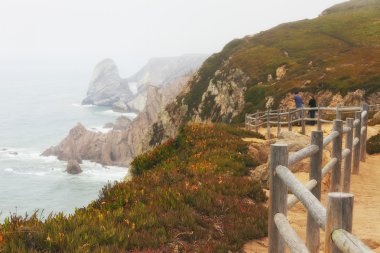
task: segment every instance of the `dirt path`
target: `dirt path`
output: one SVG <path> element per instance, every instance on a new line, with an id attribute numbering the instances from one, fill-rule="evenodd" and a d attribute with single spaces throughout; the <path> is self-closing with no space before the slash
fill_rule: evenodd
<path id="1" fill-rule="evenodd" d="M 360 239 L 376 252 L 380 253 L 380 193 L 377 191 L 380 187 L 380 154 L 371 156 L 367 155 L 367 161 L 360 164 L 360 170 L 359 175 L 352 175 L 351 180 L 351 191 L 354 195 L 353 233 L 356 236 Z M 288 218 L 293 227 L 301 238 L 305 241 L 306 213 L 306 209 L 299 203 L 288 212 Z M 262 253 L 267 252 L 268 241 L 267 237 L 262 239 L 249 242 L 244 247 L 244 253 Z M 296 175 L 301 181 L 306 182 L 308 178 L 308 173 L 297 173 Z M 379 132 L 380 126 L 376 126 L 375 128 L 369 128 L 368 135 L 371 136 Z M 321 252 L 323 252 L 324 246 L 324 234 L 322 230 L 320 230 L 321 244 Z M 326 207 L 326 196 L 327 192 L 322 192 L 322 204 Z"/>

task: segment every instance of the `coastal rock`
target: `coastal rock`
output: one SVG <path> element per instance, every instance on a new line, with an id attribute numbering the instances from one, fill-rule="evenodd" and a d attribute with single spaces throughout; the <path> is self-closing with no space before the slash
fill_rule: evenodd
<path id="1" fill-rule="evenodd" d="M 119 117 L 115 123 L 106 124 L 109 126 L 113 126 L 113 130 L 106 133 L 93 132 L 86 129 L 80 123 L 70 131 L 69 134 L 59 145 L 50 148 L 43 152 L 43 156 L 55 155 L 61 160 L 90 160 L 105 165 L 128 166 L 130 161 L 137 155 L 149 147 L 148 140 L 146 137 L 150 128 L 158 118 L 161 111 L 166 105 L 170 101 L 178 94 L 180 90 L 189 79 L 191 75 L 187 75 L 176 79 L 172 83 L 168 84 L 163 87 L 152 86 L 150 85 L 146 87 L 146 93 L 147 95 L 145 109 L 132 121 L 124 116 Z"/>
<path id="2" fill-rule="evenodd" d="M 105 59 L 96 65 L 90 82 L 86 98 L 82 102 L 82 104 L 91 104 L 103 106 L 113 106 L 113 104 L 121 100 L 129 99 L 133 94 L 128 85 L 127 81 L 120 78 L 118 69 L 114 61 L 110 59 Z"/>
<path id="3" fill-rule="evenodd" d="M 48 149 L 41 154 L 44 156 L 57 156 L 58 159 L 66 161 L 71 160 L 75 160 L 81 164 L 82 159 L 87 160 L 95 161 L 99 161 L 101 156 L 101 149 L 104 142 L 105 138 L 103 134 L 98 132 L 93 132 L 86 129 L 82 124 L 78 123 L 73 129 L 71 129 L 68 135 L 58 146 L 52 147 Z"/>
<path id="4" fill-rule="evenodd" d="M 118 112 L 119 112 L 123 113 L 128 112 L 128 108 L 125 103 L 121 101 L 118 101 L 112 105 L 112 107 L 113 111 Z"/>
<path id="5" fill-rule="evenodd" d="M 132 121 L 127 117 L 125 116 L 121 116 L 117 118 L 115 124 L 113 124 L 113 129 L 116 130 L 124 130 L 128 129 L 128 128 L 131 124 Z"/>
<path id="6" fill-rule="evenodd" d="M 82 170 L 78 162 L 74 160 L 69 160 L 67 166 L 66 172 L 70 174 L 78 174 L 82 173 Z"/>

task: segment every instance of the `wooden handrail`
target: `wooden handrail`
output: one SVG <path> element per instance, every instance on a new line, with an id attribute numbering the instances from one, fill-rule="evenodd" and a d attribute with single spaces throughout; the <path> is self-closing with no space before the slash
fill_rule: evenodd
<path id="1" fill-rule="evenodd" d="M 355 119 L 347 118 L 345 124 L 340 120 L 334 120 L 333 131 L 324 138 L 322 131 L 313 131 L 311 135 L 311 143 L 304 148 L 290 155 L 285 144 L 271 144 L 270 179 L 270 209 L 269 221 L 270 226 L 269 233 L 269 253 L 283 253 L 285 245 L 281 243 L 280 237 L 284 239 L 293 252 L 308 252 L 315 253 L 319 252 L 319 229 L 325 230 L 326 234 L 325 247 L 326 252 L 336 253 L 338 249 L 344 252 L 372 252 L 370 251 L 357 251 L 357 246 L 348 244 L 347 238 L 356 238 L 350 233 L 352 225 L 352 213 L 353 195 L 341 192 L 349 192 L 351 167 L 354 173 L 359 160 L 359 156 L 362 156 L 363 146 L 367 138 L 368 106 L 364 105 L 362 111 L 355 111 Z M 306 246 L 294 232 L 286 218 L 286 212 L 300 201 L 308 210 Z M 304 185 L 295 177 L 288 167 L 310 156 L 310 180 Z M 333 194 L 329 193 L 327 210 L 320 202 L 321 186 L 322 178 L 332 172 L 330 191 L 337 191 Z M 332 158 L 321 168 L 323 148 L 332 142 Z M 352 108 L 337 108 L 341 111 L 347 111 Z M 341 147 L 345 135 L 345 148 Z M 287 189 L 294 193 L 288 196 Z M 277 127 L 283 123 L 278 119 Z M 290 112 L 286 112 L 290 121 Z M 272 226 L 277 226 L 278 230 L 274 230 Z M 344 215 L 342 210 L 346 210 L 347 215 Z M 341 229 L 349 229 L 342 233 Z M 340 172 L 342 164 L 344 171 Z M 280 112 L 276 115 L 280 119 Z M 364 245 L 363 249 L 369 248 Z"/>

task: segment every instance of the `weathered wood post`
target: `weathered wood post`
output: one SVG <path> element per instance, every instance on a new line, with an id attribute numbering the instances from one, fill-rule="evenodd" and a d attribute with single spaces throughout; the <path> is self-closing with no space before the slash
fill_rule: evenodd
<path id="1" fill-rule="evenodd" d="M 319 104 L 318 107 L 318 111 L 317 126 L 317 130 L 320 131 L 322 130 L 321 117 L 321 112 Z"/>
<path id="2" fill-rule="evenodd" d="M 340 253 L 341 251 L 337 248 L 332 240 L 331 236 L 333 231 L 337 229 L 343 229 L 349 232 L 353 231 L 352 230 L 353 206 L 354 197 L 353 199 L 353 194 L 348 193 L 334 192 L 328 193 L 327 216 L 325 234 L 325 253 Z"/>
<path id="3" fill-rule="evenodd" d="M 349 150 L 349 154 L 345 156 L 344 165 L 343 184 L 342 188 L 342 192 L 349 192 L 350 190 L 351 169 L 352 154 L 353 136 L 353 121 L 355 121 L 351 118 L 347 118 L 346 121 L 346 126 L 350 128 L 350 129 L 346 134 L 346 150 Z"/>
<path id="4" fill-rule="evenodd" d="M 280 134 L 281 130 L 281 124 L 280 119 L 281 121 L 280 112 L 278 112 L 277 115 L 277 138 Z"/>
<path id="5" fill-rule="evenodd" d="M 358 123 L 355 127 L 355 139 L 357 139 L 357 143 L 353 148 L 353 174 L 357 174 L 359 173 L 360 159 L 361 141 L 361 112 L 359 111 L 357 112 L 355 112 L 355 121 L 359 122 Z"/>
<path id="6" fill-rule="evenodd" d="M 286 217 L 287 211 L 287 195 L 288 189 L 284 182 L 276 175 L 275 170 L 278 165 L 288 166 L 288 148 L 286 144 L 272 144 L 271 147 L 269 170 L 270 190 L 270 199 L 268 229 L 269 244 L 268 251 L 270 253 L 285 253 L 285 243 L 280 234 L 278 230 L 274 221 L 274 216 L 278 213 L 283 213 Z"/>
<path id="7" fill-rule="evenodd" d="M 301 132 L 304 136 L 305 135 L 305 131 L 306 133 L 305 128 L 305 110 L 303 106 L 302 105 L 301 111 L 301 115 L 302 119 L 301 120 L 302 128 Z"/>
<path id="8" fill-rule="evenodd" d="M 321 184 L 322 174 L 321 167 L 322 163 L 323 147 L 323 131 L 313 131 L 311 135 L 311 145 L 316 145 L 319 149 L 317 153 L 313 154 L 310 158 L 310 168 L 309 179 L 312 180 L 312 179 L 316 180 L 317 184 L 311 191 L 312 195 L 313 194 L 319 201 L 321 197 Z M 308 211 L 307 223 L 306 245 L 310 252 L 311 253 L 318 253 L 319 251 L 320 240 L 319 227 L 318 223 L 314 219 Z"/>
<path id="9" fill-rule="evenodd" d="M 292 116 L 290 115 L 292 115 L 289 109 L 288 110 L 288 131 L 292 131 L 292 121 L 291 123 L 292 119 Z"/>
<path id="10" fill-rule="evenodd" d="M 246 113 L 245 116 L 245 121 L 244 119 L 245 126 L 245 130 L 251 130 L 251 128 L 249 124 L 248 117 L 248 113 Z"/>
<path id="11" fill-rule="evenodd" d="M 361 152 L 360 161 L 365 162 L 366 160 L 366 148 L 367 136 L 368 118 L 368 112 L 369 114 L 368 108 L 369 108 L 367 103 L 363 103 L 362 108 L 363 112 L 367 112 L 366 113 L 364 117 L 362 117 L 362 121 L 361 124 L 363 128 L 364 126 L 364 130 L 362 134 L 361 143 Z"/>
<path id="12" fill-rule="evenodd" d="M 259 119 L 258 119 L 260 114 L 258 109 L 256 113 L 255 124 L 255 130 L 257 134 L 259 131 Z"/>
<path id="13" fill-rule="evenodd" d="M 337 162 L 332 171 L 330 183 L 330 192 L 339 192 L 340 190 L 341 167 L 342 153 L 342 144 L 343 126 L 343 122 L 340 120 L 334 120 L 333 123 L 333 131 L 337 131 L 339 134 L 333 141 L 332 147 L 333 145 L 332 156 L 333 158 L 337 158 Z"/>
<path id="14" fill-rule="evenodd" d="M 339 103 L 336 108 L 336 119 L 341 120 L 341 113 L 340 109 L 341 105 Z"/>
<path id="15" fill-rule="evenodd" d="M 270 121 L 269 123 L 270 119 L 270 110 L 268 107 L 267 112 L 267 118 L 266 116 L 267 120 L 267 139 L 269 140 L 271 136 L 270 135 Z"/>

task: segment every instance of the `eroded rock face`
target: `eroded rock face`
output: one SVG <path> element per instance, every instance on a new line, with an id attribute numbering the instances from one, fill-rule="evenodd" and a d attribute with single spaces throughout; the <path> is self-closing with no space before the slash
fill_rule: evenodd
<path id="1" fill-rule="evenodd" d="M 280 80 L 284 78 L 286 74 L 287 68 L 286 70 L 286 65 L 284 65 L 282 66 L 277 68 L 276 71 L 276 80 Z"/>
<path id="2" fill-rule="evenodd" d="M 231 122 L 232 118 L 236 116 L 243 110 L 245 102 L 244 97 L 244 93 L 246 90 L 246 85 L 249 79 L 242 70 L 235 68 L 231 68 L 227 72 L 217 71 L 214 76 L 210 81 L 207 90 L 202 96 L 202 100 L 195 115 L 194 120 L 195 122 L 218 121 L 229 123 Z"/>
<path id="3" fill-rule="evenodd" d="M 146 137 L 150 128 L 158 119 L 159 114 L 166 104 L 174 98 L 184 84 L 190 77 L 184 76 L 169 84 L 164 87 L 148 86 L 146 90 L 147 94 L 147 102 L 144 110 L 132 121 L 126 117 L 122 116 L 117 119 L 115 123 L 106 125 L 114 129 L 107 133 L 92 132 L 86 129 L 83 125 L 79 124 L 69 131 L 69 135 L 58 145 L 45 150 L 42 155 L 46 156 L 55 155 L 61 160 L 75 160 L 79 162 L 82 160 L 89 160 L 106 165 L 128 166 L 130 161 L 137 155 L 149 147 Z"/>
<path id="4" fill-rule="evenodd" d="M 66 172 L 70 174 L 78 174 L 82 173 L 82 170 L 79 164 L 76 160 L 69 160 L 67 166 Z"/>
<path id="5" fill-rule="evenodd" d="M 299 94 L 302 98 L 305 105 L 307 105 L 312 96 L 317 100 L 317 104 L 321 106 L 329 106 L 334 107 L 338 105 L 350 105 L 359 106 L 364 101 L 365 95 L 365 91 L 359 89 L 352 92 L 348 92 L 344 97 L 339 93 L 334 94 L 330 91 L 320 91 L 316 93 L 306 92 L 299 92 Z M 280 103 L 280 107 L 287 108 L 285 107 L 293 108 L 295 107 L 294 100 L 294 94 L 288 93 L 285 97 Z M 368 99 L 368 102 L 372 101 L 374 101 L 373 94 L 371 94 Z"/>
<path id="6" fill-rule="evenodd" d="M 103 106 L 113 106 L 113 104 L 121 100 L 129 99 L 133 95 L 126 81 L 121 79 L 118 69 L 114 61 L 110 59 L 105 59 L 96 65 L 90 82 L 86 98 L 82 102 L 82 104 L 91 104 Z"/>

